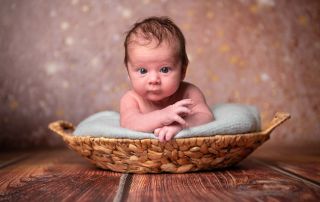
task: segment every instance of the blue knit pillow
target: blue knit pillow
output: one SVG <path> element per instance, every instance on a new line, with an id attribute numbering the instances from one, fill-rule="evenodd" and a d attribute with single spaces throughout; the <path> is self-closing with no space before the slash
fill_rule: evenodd
<path id="1" fill-rule="evenodd" d="M 233 104 L 230 103 L 226 104 L 219 104 L 212 107 L 212 111 L 216 120 L 209 123 L 186 129 L 179 132 L 174 138 L 183 138 L 201 136 L 211 136 L 219 134 L 237 134 L 253 132 L 261 130 L 261 124 L 259 111 L 255 107 L 241 104 Z M 82 136 L 89 136 L 98 137 L 117 138 L 141 139 L 148 138 L 156 138 L 154 134 L 135 131 L 120 127 L 119 123 L 120 117 L 119 112 L 109 111 L 103 111 L 90 116 L 81 122 L 76 128 L 73 135 Z"/>

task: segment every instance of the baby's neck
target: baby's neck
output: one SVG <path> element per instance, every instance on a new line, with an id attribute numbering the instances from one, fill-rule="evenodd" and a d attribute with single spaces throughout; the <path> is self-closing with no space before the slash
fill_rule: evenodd
<path id="1" fill-rule="evenodd" d="M 171 97 L 172 96 L 168 97 L 159 101 L 154 101 L 146 100 L 146 102 L 150 104 L 152 106 L 156 108 L 161 109 L 166 107 L 174 103 L 175 103 Z"/>

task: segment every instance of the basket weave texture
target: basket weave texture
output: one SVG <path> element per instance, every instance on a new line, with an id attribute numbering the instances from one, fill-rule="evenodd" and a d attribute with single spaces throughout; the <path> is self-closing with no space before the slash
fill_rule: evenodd
<path id="1" fill-rule="evenodd" d="M 167 142 L 161 142 L 156 139 L 121 139 L 100 137 L 80 136 L 74 136 L 72 132 L 76 129 L 72 124 L 65 121 L 57 121 L 50 124 L 49 127 L 54 133 L 62 137 L 69 148 L 77 152 L 100 168 L 118 172 L 133 173 L 158 173 L 162 172 L 181 173 L 203 170 L 208 170 L 228 167 L 236 164 L 242 160 L 262 144 L 269 139 L 271 132 L 278 126 L 291 117 L 288 113 L 278 112 L 268 126 L 260 132 L 231 135 L 220 135 L 200 137 L 174 139 Z"/>

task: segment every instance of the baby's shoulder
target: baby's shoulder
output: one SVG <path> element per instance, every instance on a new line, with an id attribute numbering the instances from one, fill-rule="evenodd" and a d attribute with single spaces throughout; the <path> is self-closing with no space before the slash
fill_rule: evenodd
<path id="1" fill-rule="evenodd" d="M 183 94 L 187 95 L 194 94 L 202 94 L 201 90 L 195 85 L 191 83 L 187 82 L 182 82 L 181 85 L 182 88 L 181 88 L 183 92 Z"/>
<path id="2" fill-rule="evenodd" d="M 123 96 L 122 95 L 121 102 L 133 101 L 135 101 L 139 98 L 136 97 L 138 96 L 137 93 L 132 90 L 127 91 Z"/>
<path id="3" fill-rule="evenodd" d="M 201 90 L 195 85 L 191 83 L 185 82 L 183 82 L 181 88 L 182 86 L 182 98 L 185 99 L 191 99 L 196 102 L 203 102 L 205 99 L 205 97 Z"/>

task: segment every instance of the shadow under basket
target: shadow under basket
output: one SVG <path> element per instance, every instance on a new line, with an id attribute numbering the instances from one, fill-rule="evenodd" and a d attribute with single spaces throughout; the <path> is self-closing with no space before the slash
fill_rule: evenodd
<path id="1" fill-rule="evenodd" d="M 201 137 L 183 138 L 176 139 L 166 142 L 161 142 L 156 139 L 122 139 L 101 137 L 79 136 L 74 136 L 72 132 L 76 129 L 72 124 L 65 121 L 57 121 L 50 124 L 49 127 L 53 132 L 62 137 L 69 148 L 77 152 L 82 156 L 100 168 L 118 172 L 133 173 L 159 173 L 164 172 L 181 173 L 229 167 L 238 163 L 245 158 L 264 142 L 268 140 L 272 131 L 290 117 L 289 113 L 278 112 L 266 128 L 259 132 L 243 134 L 227 135 L 218 135 Z"/>

